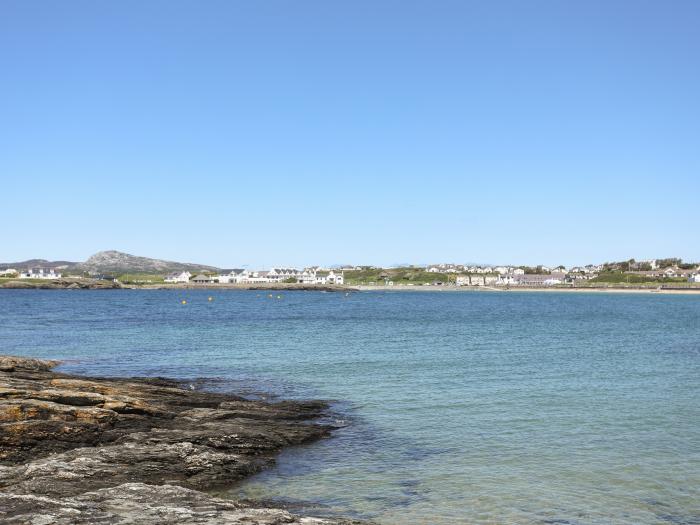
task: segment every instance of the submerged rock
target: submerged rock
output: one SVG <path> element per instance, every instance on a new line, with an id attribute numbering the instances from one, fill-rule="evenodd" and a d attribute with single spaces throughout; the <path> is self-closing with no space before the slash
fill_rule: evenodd
<path id="1" fill-rule="evenodd" d="M 308 442 L 329 435 L 330 428 L 312 422 L 324 413 L 326 404 L 318 402 L 268 403 L 246 400 L 238 396 L 185 389 L 180 382 L 164 379 L 131 378 L 127 379 L 80 378 L 51 371 L 57 362 L 0 355 L 0 520 L 4 523 L 260 523 L 350 523 L 341 521 L 295 517 L 280 509 L 257 508 L 215 498 L 199 491 L 228 485 L 272 464 L 281 447 Z"/>

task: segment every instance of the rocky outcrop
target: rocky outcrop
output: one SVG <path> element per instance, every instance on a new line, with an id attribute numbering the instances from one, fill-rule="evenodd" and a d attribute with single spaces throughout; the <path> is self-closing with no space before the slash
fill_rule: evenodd
<path id="1" fill-rule="evenodd" d="M 117 289 L 122 288 L 121 284 L 113 281 L 84 278 L 61 278 L 63 279 L 45 280 L 33 280 L 21 279 L 11 280 L 0 284 L 0 288 L 21 289 Z"/>
<path id="2" fill-rule="evenodd" d="M 141 273 L 165 273 L 177 271 L 204 272 L 211 271 L 218 271 L 216 267 L 191 263 L 185 263 L 156 259 L 133 255 L 113 250 L 99 252 L 93 255 L 83 262 L 74 265 L 73 269 L 91 272 Z"/>
<path id="3" fill-rule="evenodd" d="M 237 396 L 196 390 L 196 386 L 166 379 L 108 379 L 75 377 L 51 371 L 57 362 L 0 356 L 0 520 L 4 523 L 270 523 L 349 523 L 340 521 L 293 517 L 284 510 L 255 508 L 231 501 L 217 499 L 198 491 L 226 486 L 272 464 L 276 453 L 285 446 L 303 443 L 329 435 L 331 428 L 313 423 L 327 407 L 321 402 L 268 403 L 247 400 Z"/>
<path id="4" fill-rule="evenodd" d="M 3 523 L 15 525 L 26 524 L 83 525 L 100 523 L 115 524 L 148 524 L 171 525 L 179 524 L 240 525 L 295 525 L 349 525 L 359 522 L 345 520 L 325 519 L 295 516 L 285 510 L 244 505 L 231 501 L 214 498 L 200 492 L 173 485 L 163 485 L 157 486 L 140 483 L 126 483 L 112 488 L 86 492 L 74 497 L 58 499 L 30 494 L 14 494 L 0 493 L 0 517 Z"/>

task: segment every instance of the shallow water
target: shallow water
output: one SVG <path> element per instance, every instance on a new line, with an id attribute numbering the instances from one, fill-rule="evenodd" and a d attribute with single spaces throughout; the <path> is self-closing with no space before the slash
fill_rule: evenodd
<path id="1" fill-rule="evenodd" d="M 0 291 L 0 352 L 70 360 L 62 369 L 72 372 L 113 375 L 214 376 L 228 379 L 232 388 L 287 397 L 336 399 L 337 422 L 347 424 L 330 439 L 284 452 L 277 466 L 230 490 L 231 495 L 312 503 L 312 512 L 351 514 L 390 524 L 518 523 L 597 524 L 700 524 L 700 297 L 633 294 L 371 292 L 350 294 L 287 291 L 278 299 L 259 292 L 223 291 Z"/>

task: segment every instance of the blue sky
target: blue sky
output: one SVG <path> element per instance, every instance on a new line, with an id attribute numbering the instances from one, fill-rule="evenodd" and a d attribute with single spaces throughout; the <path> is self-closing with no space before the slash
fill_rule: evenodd
<path id="1" fill-rule="evenodd" d="M 673 256 L 700 260 L 698 188 L 700 162 L 700 3 L 693 1 L 508 1 L 494 2 L 438 1 L 269 2 L 195 1 L 44 2 L 5 0 L 0 5 L 0 180 L 1 262 L 34 257 L 81 260 L 98 250 L 116 249 L 140 255 L 229 266 L 290 264 L 468 262 L 574 264 L 626 258 Z"/>

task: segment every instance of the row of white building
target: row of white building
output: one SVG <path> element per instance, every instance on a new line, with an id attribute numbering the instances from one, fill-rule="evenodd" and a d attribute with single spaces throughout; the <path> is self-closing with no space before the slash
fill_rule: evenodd
<path id="1" fill-rule="evenodd" d="M 272 283 L 293 282 L 303 284 L 318 284 L 322 285 L 333 284 L 344 285 L 344 276 L 342 271 L 311 268 L 301 270 L 293 268 L 273 268 L 269 270 L 252 271 L 245 269 L 230 269 L 220 270 L 217 275 L 198 274 L 194 275 L 187 271 L 171 273 L 165 277 L 165 283 L 187 283 L 192 282 L 196 284 L 249 284 Z"/>
<path id="2" fill-rule="evenodd" d="M 511 275 L 523 275 L 527 272 L 521 267 L 505 266 L 482 266 L 451 264 L 439 264 L 426 266 L 426 271 L 430 273 L 457 273 L 480 274 Z M 589 274 L 597 273 L 602 269 L 602 265 L 588 265 L 586 266 L 572 267 L 567 270 L 564 266 L 553 267 L 543 266 L 539 266 L 540 271 L 545 274 L 554 273 L 566 273 Z"/>
<path id="3" fill-rule="evenodd" d="M 566 279 L 566 273 L 554 272 L 550 274 L 527 274 L 523 273 L 513 274 L 480 274 L 460 275 L 456 277 L 455 284 L 458 286 L 505 286 L 509 285 L 520 286 L 550 286 L 563 283 Z"/>
<path id="4" fill-rule="evenodd" d="M 8 268 L 0 270 L 0 277 L 17 277 L 21 279 L 58 279 L 62 277 L 62 274 L 55 268 L 34 267 L 19 271 L 13 268 Z"/>

